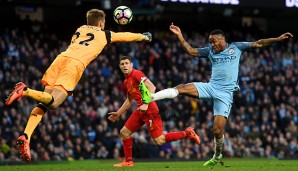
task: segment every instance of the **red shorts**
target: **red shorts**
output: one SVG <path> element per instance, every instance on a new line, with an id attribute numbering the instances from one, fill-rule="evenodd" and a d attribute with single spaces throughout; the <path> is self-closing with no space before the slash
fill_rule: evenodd
<path id="1" fill-rule="evenodd" d="M 141 113 L 140 111 L 136 110 L 135 110 L 128 119 L 125 124 L 125 127 L 129 129 L 132 133 L 138 131 L 145 123 L 147 127 L 152 138 L 154 139 L 162 135 L 162 121 L 160 116 L 159 111 L 158 111 L 151 113 Z"/>

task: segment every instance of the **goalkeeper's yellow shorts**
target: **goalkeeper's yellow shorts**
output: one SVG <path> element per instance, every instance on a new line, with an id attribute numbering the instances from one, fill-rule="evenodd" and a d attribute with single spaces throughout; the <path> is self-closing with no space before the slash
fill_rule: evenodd
<path id="1" fill-rule="evenodd" d="M 75 59 L 59 55 L 56 58 L 47 70 L 43 76 L 42 80 L 41 81 L 44 86 L 48 86 L 51 88 L 49 89 L 54 89 L 55 86 L 62 86 L 65 90 L 71 94 L 70 92 L 72 92 L 79 81 L 85 69 L 84 64 L 79 61 Z"/>

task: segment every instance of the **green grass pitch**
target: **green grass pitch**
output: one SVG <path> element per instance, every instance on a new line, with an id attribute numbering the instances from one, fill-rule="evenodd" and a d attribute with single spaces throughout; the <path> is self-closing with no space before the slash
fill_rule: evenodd
<path id="1" fill-rule="evenodd" d="M 298 160 L 288 160 L 266 159 L 223 159 L 224 165 L 222 166 L 219 164 L 215 167 L 213 169 L 205 168 L 202 166 L 205 161 L 170 161 L 148 162 L 141 162 L 135 161 L 135 166 L 132 168 L 113 168 L 113 164 L 121 162 L 114 160 L 95 160 L 73 161 L 64 161 L 42 162 L 34 163 L 30 164 L 14 165 L 6 165 L 1 162 L 0 171 L 197 171 L 210 170 L 215 171 L 219 170 L 236 171 L 298 171 Z"/>

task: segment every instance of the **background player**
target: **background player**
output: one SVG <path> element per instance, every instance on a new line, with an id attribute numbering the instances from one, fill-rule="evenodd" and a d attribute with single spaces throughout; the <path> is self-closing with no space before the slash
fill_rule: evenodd
<path id="1" fill-rule="evenodd" d="M 42 83 L 45 87 L 44 92 L 30 89 L 25 84 L 21 82 L 16 85 L 14 91 L 10 94 L 6 100 L 6 105 L 10 105 L 16 99 L 20 100 L 23 97 L 29 97 L 41 103 L 32 110 L 32 111 L 23 134 L 18 138 L 17 142 L 23 161 L 27 162 L 31 162 L 30 147 L 30 139 L 33 132 L 36 127 L 40 122 L 47 109 L 55 109 L 62 104 L 69 95 L 71 95 L 76 85 L 80 79 L 87 65 L 98 56 L 106 45 L 112 42 L 150 41 L 151 41 L 152 37 L 150 33 L 145 33 L 141 34 L 137 33 L 123 32 L 116 33 L 108 30 L 104 30 L 105 26 L 105 15 L 104 11 L 96 9 L 92 9 L 88 11 L 86 16 L 87 20 L 87 25 L 84 25 L 78 28 L 73 36 L 70 44 L 67 50 L 59 54 L 45 73 L 42 79 Z"/>
<path id="2" fill-rule="evenodd" d="M 172 24 L 169 29 L 175 34 L 176 34 L 180 42 L 187 54 L 197 57 L 207 57 L 210 59 L 212 66 L 212 73 L 210 81 L 208 83 L 196 82 L 178 85 L 176 88 L 169 88 L 150 95 L 149 93 L 142 93 L 143 101 L 147 103 L 158 100 L 168 98 L 174 98 L 180 95 L 184 95 L 207 100 L 213 100 L 214 121 L 213 126 L 213 130 L 215 147 L 214 151 L 215 151 L 213 158 L 206 162 L 203 166 L 210 167 L 214 167 L 222 158 L 222 148 L 224 140 L 224 127 L 226 124 L 232 106 L 233 98 L 233 92 L 238 91 L 239 90 L 238 79 L 239 64 L 241 55 L 243 51 L 253 48 L 261 48 L 277 42 L 281 42 L 283 40 L 294 36 L 290 33 L 285 33 L 276 38 L 263 39 L 253 42 L 236 42 L 229 44 L 226 41 L 224 32 L 220 30 L 215 30 L 210 33 L 209 40 L 211 47 L 197 48 L 193 48 L 185 41 L 180 28 Z M 142 92 L 147 92 L 146 87 L 141 85 Z"/>
<path id="3" fill-rule="evenodd" d="M 185 138 L 193 139 L 196 143 L 200 144 L 200 139 L 198 135 L 194 132 L 193 128 L 189 127 L 184 131 L 176 132 L 171 132 L 164 135 L 162 132 L 162 122 L 157 104 L 153 102 L 147 104 L 143 104 L 141 94 L 138 87 L 141 80 L 148 88 L 151 93 L 154 93 L 156 88 L 150 80 L 145 76 L 143 72 L 133 69 L 133 65 L 131 57 L 127 56 L 121 57 L 119 67 L 126 77 L 124 81 L 124 85 L 127 91 L 127 97 L 123 104 L 117 112 L 109 112 L 110 116 L 107 118 L 111 121 L 114 122 L 126 111 L 132 106 L 134 100 L 137 102 L 138 109 L 134 111 L 126 122 L 122 129 L 120 130 L 120 134 L 123 144 L 125 159 L 122 163 L 116 164 L 115 163 L 114 167 L 132 167 L 134 164 L 132 158 L 132 148 L 133 142 L 131 136 L 131 134 L 138 130 L 145 124 L 146 124 L 151 136 L 156 144 L 161 145 L 173 141 Z"/>

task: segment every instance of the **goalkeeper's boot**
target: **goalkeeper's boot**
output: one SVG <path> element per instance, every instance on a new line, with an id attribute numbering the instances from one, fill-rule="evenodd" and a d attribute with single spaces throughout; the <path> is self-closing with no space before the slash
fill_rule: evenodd
<path id="1" fill-rule="evenodd" d="M 19 137 L 17 141 L 17 145 L 20 152 L 21 157 L 24 162 L 29 163 L 31 162 L 31 158 L 30 149 L 29 141 L 26 139 L 25 135 L 23 135 Z"/>
<path id="2" fill-rule="evenodd" d="M 223 157 L 221 153 L 218 158 L 219 159 L 215 159 L 213 158 L 204 163 L 203 167 L 204 165 L 204 167 L 208 167 L 212 168 L 219 163 L 221 163 L 221 165 L 223 165 L 222 161 L 221 161 Z"/>
<path id="3" fill-rule="evenodd" d="M 20 82 L 16 84 L 13 91 L 8 95 L 5 103 L 6 105 L 10 105 L 11 103 L 17 99 L 19 102 L 23 96 L 23 92 L 26 87 L 27 89 L 27 86 L 22 82 Z"/>
<path id="4" fill-rule="evenodd" d="M 142 98 L 143 103 L 148 104 L 151 102 L 151 94 L 147 87 L 146 86 L 143 80 L 141 80 L 141 82 L 139 84 L 139 88 Z"/>
<path id="5" fill-rule="evenodd" d="M 114 165 L 114 167 L 133 167 L 134 165 L 133 161 L 125 161 L 125 160 L 122 162 Z"/>
<path id="6" fill-rule="evenodd" d="M 200 139 L 199 135 L 196 134 L 194 130 L 194 128 L 190 127 L 189 127 L 185 130 L 187 137 L 188 138 L 194 141 L 198 144 L 200 144 Z"/>

